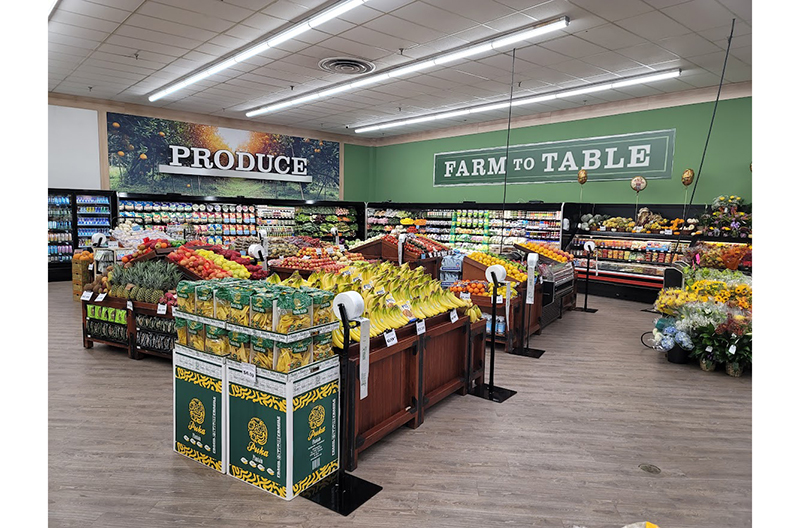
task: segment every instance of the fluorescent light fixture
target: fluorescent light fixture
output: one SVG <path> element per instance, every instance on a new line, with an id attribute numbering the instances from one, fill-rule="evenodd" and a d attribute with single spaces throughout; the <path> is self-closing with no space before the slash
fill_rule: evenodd
<path id="1" fill-rule="evenodd" d="M 554 20 L 543 23 L 539 23 L 534 27 L 529 26 L 486 41 L 479 42 L 451 52 L 444 52 L 432 58 L 427 58 L 396 68 L 384 73 L 378 73 L 362 77 L 361 80 L 340 86 L 317 92 L 321 98 L 345 91 L 357 89 L 393 78 L 399 77 L 459 60 L 471 57 L 504 47 L 514 43 L 529 39 L 567 27 L 569 23 L 569 17 L 563 16 Z M 302 96 L 279 103 L 265 106 L 246 113 L 248 117 L 300 104 Z M 351 0 L 356 3 L 361 0 Z M 285 102 L 292 102 L 286 106 Z M 313 24 L 313 20 L 308 23 Z"/>
<path id="2" fill-rule="evenodd" d="M 191 76 L 186 79 L 159 91 L 148 97 L 149 101 L 154 102 L 187 86 L 226 69 L 255 56 L 270 48 L 277 46 L 329 21 L 367 2 L 369 0 L 345 0 L 305 21 L 295 25 L 280 33 L 249 48 L 222 62 L 201 71 Z M 59 0 L 55 0 L 51 8 L 51 13 L 56 6 Z"/>
<path id="3" fill-rule="evenodd" d="M 547 94 L 537 95 L 517 99 L 511 102 L 511 106 L 517 106 L 542 102 L 576 95 L 613 89 L 619 87 L 653 82 L 678 77 L 681 72 L 680 68 L 662 72 L 658 72 L 619 80 L 595 84 L 575 89 L 569 89 Z M 359 134 L 425 122 L 509 108 L 509 101 L 504 101 L 485 105 L 475 106 L 396 121 L 371 125 L 354 129 Z"/>

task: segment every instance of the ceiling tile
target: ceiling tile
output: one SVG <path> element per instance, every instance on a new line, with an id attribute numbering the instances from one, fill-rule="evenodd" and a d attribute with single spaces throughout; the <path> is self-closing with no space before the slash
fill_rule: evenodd
<path id="1" fill-rule="evenodd" d="M 580 35 L 582 38 L 609 50 L 616 50 L 631 46 L 645 42 L 644 39 L 624 29 L 612 24 L 605 25 L 596 27 L 588 30 Z"/>
<path id="2" fill-rule="evenodd" d="M 428 3 L 442 9 L 471 19 L 480 23 L 484 23 L 494 19 L 509 15 L 515 10 L 493 0 L 427 0 Z"/>
<path id="3" fill-rule="evenodd" d="M 584 79 L 589 77 L 607 74 L 608 71 L 579 60 L 571 60 L 549 66 L 554 70 L 564 73 L 574 77 Z"/>
<path id="4" fill-rule="evenodd" d="M 106 20 L 60 9 L 56 9 L 49 23 L 56 22 L 83 28 L 87 28 L 99 31 L 112 32 L 119 24 L 119 22 Z M 50 23 L 47 27 L 50 28 Z"/>
<path id="5" fill-rule="evenodd" d="M 640 63 L 646 65 L 678 59 L 678 56 L 652 43 L 646 43 L 618 50 L 620 54 Z"/>
<path id="6" fill-rule="evenodd" d="M 641 64 L 616 52 L 609 51 L 602 53 L 582 58 L 582 60 L 588 63 L 612 72 L 627 69 L 634 68 L 639 66 Z"/>
<path id="7" fill-rule="evenodd" d="M 657 11 L 652 11 L 644 14 L 618 21 L 618 25 L 634 33 L 651 41 L 663 38 L 684 35 L 692 32 L 690 29 Z"/>
<path id="8" fill-rule="evenodd" d="M 364 27 L 402 39 L 407 39 L 412 42 L 421 43 L 426 43 L 434 40 L 442 36 L 442 33 L 397 17 L 392 15 L 385 15 L 365 23 Z"/>
<path id="9" fill-rule="evenodd" d="M 239 22 L 251 15 L 254 11 L 250 9 L 241 8 L 226 2 L 222 2 L 218 0 L 159 0 L 159 3 L 175 7 L 182 10 L 191 11 L 222 20 L 233 22 Z M 182 20 L 179 17 L 175 20 Z"/>
<path id="10" fill-rule="evenodd" d="M 100 19 L 119 23 L 126 19 L 132 10 L 110 7 L 108 2 L 103 5 L 83 0 L 61 0 L 57 7 L 57 12 L 66 11 Z"/>
<path id="11" fill-rule="evenodd" d="M 179 56 L 186 52 L 187 50 L 164 44 L 112 34 L 106 41 L 106 43 L 129 48 L 135 50 L 141 50 L 150 51 L 164 55 L 169 55 L 175 57 Z"/>
<path id="12" fill-rule="evenodd" d="M 357 42 L 339 37 L 333 37 L 325 41 L 324 47 L 333 50 L 335 53 L 325 56 L 335 56 L 340 55 L 361 57 L 370 60 L 375 60 L 391 52 L 392 51 L 374 47 L 367 47 L 363 46 Z"/>
<path id="13" fill-rule="evenodd" d="M 540 66 L 547 66 L 571 60 L 571 58 L 565 55 L 549 50 L 537 45 L 534 45 L 516 50 L 516 57 Z"/>
<path id="14" fill-rule="evenodd" d="M 536 23 L 536 19 L 530 16 L 520 13 L 516 13 L 487 22 L 484 25 L 500 32 L 504 32 L 518 29 Z"/>
<path id="15" fill-rule="evenodd" d="M 666 39 L 662 39 L 656 42 L 657 45 L 668 50 L 677 55 L 683 57 L 694 56 L 717 51 L 721 48 L 696 34 L 690 34 L 679 37 L 671 37 Z"/>
<path id="16" fill-rule="evenodd" d="M 697 33 L 701 36 L 711 41 L 727 40 L 729 38 L 731 31 L 731 19 L 729 19 L 727 23 L 724 25 L 709 29 L 698 31 Z M 734 37 L 753 33 L 752 32 L 752 27 L 743 21 L 737 19 L 734 26 Z"/>
<path id="17" fill-rule="evenodd" d="M 289 21 L 297 20 L 298 21 L 306 15 L 307 9 L 302 6 L 287 0 L 277 0 L 260 11 L 265 14 Z"/>
<path id="18" fill-rule="evenodd" d="M 664 13 L 692 30 L 697 31 L 714 28 L 730 22 L 733 17 L 732 13 L 715 0 L 690 0 L 690 1 L 663 9 Z"/>
<path id="19" fill-rule="evenodd" d="M 474 22 L 457 14 L 448 12 L 428 4 L 420 2 L 414 2 L 398 9 L 392 12 L 392 15 L 429 28 L 434 28 L 438 31 L 443 31 L 448 33 L 452 33 L 464 30 L 474 26 Z"/>
<path id="20" fill-rule="evenodd" d="M 184 24 L 212 31 L 220 32 L 225 31 L 231 27 L 232 23 L 227 20 L 198 13 L 182 9 L 152 1 L 147 1 L 137 11 L 136 13 L 166 20 L 179 21 Z"/>
<path id="21" fill-rule="evenodd" d="M 185 50 L 190 50 L 201 44 L 201 40 L 191 39 L 168 33 L 164 33 L 139 27 L 135 27 L 123 24 L 115 31 L 114 36 L 130 37 L 138 40 L 168 45 L 177 48 L 181 48 Z"/>
<path id="22" fill-rule="evenodd" d="M 648 12 L 654 9 L 642 0 L 616 0 L 612 1 L 606 0 L 571 0 L 571 2 L 611 22 Z"/>
<path id="23" fill-rule="evenodd" d="M 606 51 L 605 49 L 575 36 L 570 35 L 547 41 L 540 44 L 541 47 L 554 51 L 572 58 L 580 58 Z"/>
<path id="24" fill-rule="evenodd" d="M 740 18 L 748 22 L 752 22 L 752 8 L 753 0 L 719 0 L 720 3 L 736 15 L 737 18 Z"/>
<path id="25" fill-rule="evenodd" d="M 167 20 L 134 13 L 125 21 L 125 26 L 131 26 L 153 30 L 164 33 L 175 35 L 196 41 L 206 41 L 216 36 L 217 32 L 203 29 Z"/>
<path id="26" fill-rule="evenodd" d="M 663 8 L 682 3 L 684 3 L 689 0 L 643 0 L 647 3 L 657 9 L 663 9 Z"/>
<path id="27" fill-rule="evenodd" d="M 79 38 L 72 37 L 55 33 L 48 33 L 48 42 L 51 44 L 63 44 L 65 45 L 88 50 L 94 50 L 99 44 L 98 42 Z"/>

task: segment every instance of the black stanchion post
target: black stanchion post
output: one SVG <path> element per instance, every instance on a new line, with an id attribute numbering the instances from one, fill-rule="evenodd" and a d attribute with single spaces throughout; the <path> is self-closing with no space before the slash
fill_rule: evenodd
<path id="1" fill-rule="evenodd" d="M 584 250 L 587 254 L 585 282 L 585 290 L 584 307 L 575 309 L 575 311 L 579 311 L 587 313 L 596 313 L 598 310 L 594 308 L 588 308 L 588 294 L 590 279 L 590 267 L 592 254 L 595 248 L 594 242 L 589 241 L 584 244 Z"/>
<path id="2" fill-rule="evenodd" d="M 325 478 L 302 493 L 303 497 L 343 516 L 347 516 L 382 490 L 382 487 L 346 472 L 343 468 L 345 462 L 344 457 L 344 439 L 345 435 L 343 425 L 342 401 L 347 400 L 348 416 L 347 433 L 350 438 L 350 459 L 354 454 L 354 447 L 355 437 L 354 424 L 356 375 L 351 372 L 348 355 L 350 344 L 350 334 L 351 322 L 343 304 L 338 304 L 337 308 L 343 325 L 343 352 L 340 356 L 341 387 L 340 396 L 339 453 L 339 467 L 337 471 Z M 360 326 L 359 322 L 355 320 L 355 325 Z"/>
<path id="3" fill-rule="evenodd" d="M 490 343 L 490 361 L 489 384 L 478 386 L 472 394 L 481 398 L 500 403 L 502 403 L 517 393 L 515 391 L 500 387 L 494 386 L 495 353 L 496 349 L 496 294 L 499 287 L 499 282 L 494 271 L 490 271 L 493 291 L 492 292 L 492 325 Z"/>
<path id="4" fill-rule="evenodd" d="M 526 309 L 527 299 L 522 299 L 521 318 L 521 332 L 519 346 L 508 350 L 510 354 L 528 357 L 540 358 L 546 350 L 527 347 L 529 339 L 528 330 L 528 323 L 526 315 Z M 535 264 L 533 265 L 530 263 L 538 261 L 538 258 L 528 260 L 528 290 L 525 292 L 535 299 L 535 276 L 533 281 L 530 280 L 531 274 L 535 273 Z M 532 255 L 528 253 L 528 258 Z"/>

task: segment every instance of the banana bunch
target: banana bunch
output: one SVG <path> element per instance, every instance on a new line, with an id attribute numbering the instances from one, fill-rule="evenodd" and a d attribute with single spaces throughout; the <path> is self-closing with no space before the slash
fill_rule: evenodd
<path id="1" fill-rule="evenodd" d="M 299 272 L 295 271 L 291 276 L 281 282 L 281 285 L 290 287 L 297 288 L 304 286 L 309 286 L 309 283 L 300 276 Z"/>
<path id="2" fill-rule="evenodd" d="M 480 309 L 476 304 L 465 310 L 465 315 L 468 315 L 470 318 L 470 323 L 474 323 L 482 318 L 482 313 Z"/>

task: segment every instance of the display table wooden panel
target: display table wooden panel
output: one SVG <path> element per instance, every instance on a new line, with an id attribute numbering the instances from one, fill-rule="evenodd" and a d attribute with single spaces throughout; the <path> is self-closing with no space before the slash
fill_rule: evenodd
<path id="1" fill-rule="evenodd" d="M 416 326 L 412 323 L 396 330 L 398 343 L 387 348 L 383 335 L 370 339 L 368 396 L 361 400 L 358 379 L 359 365 L 359 343 L 351 343 L 343 368 L 342 385 L 343 412 L 342 433 L 344 438 L 343 463 L 345 468 L 352 470 L 357 468 L 358 454 L 404 424 L 416 429 L 424 422 L 424 408 L 435 404 L 454 392 L 466 394 L 470 379 L 482 383 L 485 342 L 485 320 L 471 325 L 467 316 L 461 315 L 456 322 L 451 322 L 449 312 L 426 319 L 426 334 L 416 336 Z M 470 360 L 482 368 L 477 375 L 468 368 Z"/>

